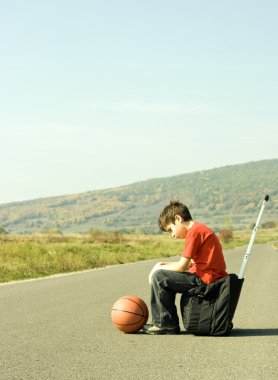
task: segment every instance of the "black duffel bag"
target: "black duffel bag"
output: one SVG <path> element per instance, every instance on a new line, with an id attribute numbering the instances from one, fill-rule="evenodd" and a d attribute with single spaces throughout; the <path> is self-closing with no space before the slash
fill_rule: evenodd
<path id="1" fill-rule="evenodd" d="M 192 289 L 186 293 L 183 293 L 180 300 L 181 313 L 184 326 L 187 333 L 198 335 L 220 336 L 229 334 L 233 327 L 232 321 L 239 298 L 244 279 L 239 279 L 236 274 L 229 274 L 227 277 L 219 279 L 213 283 L 206 285 L 205 284 Z"/>

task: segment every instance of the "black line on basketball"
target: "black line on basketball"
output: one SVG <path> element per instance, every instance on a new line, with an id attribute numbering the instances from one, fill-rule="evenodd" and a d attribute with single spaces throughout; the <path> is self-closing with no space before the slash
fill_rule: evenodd
<path id="1" fill-rule="evenodd" d="M 131 314 L 140 316 L 145 317 L 144 314 L 140 314 L 133 312 L 121 309 L 114 309 L 113 307 L 112 311 L 116 311 L 125 312 Z"/>
<path id="2" fill-rule="evenodd" d="M 137 322 L 133 323 L 128 323 L 126 324 L 114 322 L 116 325 L 121 326 L 129 326 L 136 325 L 140 323 L 141 323 L 141 322 L 143 318 L 140 318 L 142 319 Z"/>
<path id="3" fill-rule="evenodd" d="M 123 297 L 121 298 L 126 299 L 133 302 L 138 306 L 139 306 L 142 311 L 142 312 L 144 316 L 144 311 L 142 307 L 142 306 L 132 299 L 131 299 L 127 297 Z"/>

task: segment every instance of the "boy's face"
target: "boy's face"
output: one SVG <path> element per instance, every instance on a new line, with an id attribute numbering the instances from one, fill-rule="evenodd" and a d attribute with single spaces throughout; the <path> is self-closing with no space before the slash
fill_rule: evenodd
<path id="1" fill-rule="evenodd" d="M 171 236 L 178 239 L 185 239 L 187 235 L 187 230 L 183 223 L 182 219 L 181 217 L 177 215 L 176 218 L 174 225 L 173 223 L 172 223 L 167 226 L 165 230 L 167 232 L 171 233 Z"/>

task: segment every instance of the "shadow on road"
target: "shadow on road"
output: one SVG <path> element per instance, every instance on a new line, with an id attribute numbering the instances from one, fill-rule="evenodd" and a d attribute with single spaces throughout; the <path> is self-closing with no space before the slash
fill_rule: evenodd
<path id="1" fill-rule="evenodd" d="M 272 328 L 266 329 L 238 329 L 232 330 L 231 334 L 230 332 L 230 337 L 234 337 L 253 336 L 277 336 L 278 334 L 278 328 L 270 329 Z"/>
<path id="2" fill-rule="evenodd" d="M 231 337 L 258 336 L 277 336 L 278 334 L 278 328 L 270 329 L 272 328 L 260 329 L 250 329 L 246 328 L 248 329 L 236 329 L 232 330 L 230 334 L 225 337 L 229 338 Z M 183 331 L 181 331 L 180 335 L 186 335 L 188 336 L 193 334 L 188 334 L 187 332 Z M 220 337 L 224 337 L 226 336 L 222 336 Z"/>

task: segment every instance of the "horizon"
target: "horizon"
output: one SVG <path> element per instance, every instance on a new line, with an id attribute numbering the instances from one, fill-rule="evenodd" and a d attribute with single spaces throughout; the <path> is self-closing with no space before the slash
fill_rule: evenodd
<path id="1" fill-rule="evenodd" d="M 278 2 L 274 0 L 256 3 L 250 0 L 229 3 L 218 0 L 196 3 L 187 0 L 131 2 L 127 0 L 114 2 L 83 0 L 76 2 L 50 0 L 46 3 L 31 0 L 4 3 L 1 9 L 0 21 L 2 55 L 0 63 L 1 92 L 0 97 L 0 148 L 1 170 L 0 204 L 57 196 L 56 194 L 77 194 L 92 190 L 113 188 L 153 178 L 160 178 L 242 163 L 271 159 L 277 155 L 278 128 L 277 89 L 278 81 L 277 22 Z"/>
<path id="2" fill-rule="evenodd" d="M 126 187 L 131 186 L 137 183 L 150 181 L 153 180 L 162 178 L 163 179 L 168 178 L 201 172 L 215 170 L 227 167 L 244 165 L 258 162 L 278 160 L 278 158 L 274 158 L 270 159 L 264 159 L 255 161 L 251 161 L 234 164 L 229 164 L 222 166 L 205 169 L 196 170 L 188 172 L 181 173 L 173 175 L 161 177 L 154 177 L 133 182 L 113 187 L 94 189 L 82 191 L 78 193 L 71 193 L 59 194 L 47 196 L 43 196 L 35 198 L 29 199 L 25 199 L 9 202 L 0 203 L 0 206 L 13 204 L 20 203 L 36 201 L 41 199 L 56 198 L 69 196 L 76 195 L 80 195 L 88 192 L 101 191 L 117 189 L 122 187 Z"/>

